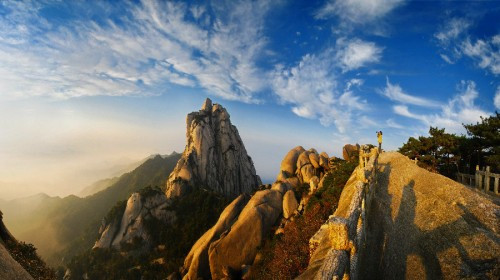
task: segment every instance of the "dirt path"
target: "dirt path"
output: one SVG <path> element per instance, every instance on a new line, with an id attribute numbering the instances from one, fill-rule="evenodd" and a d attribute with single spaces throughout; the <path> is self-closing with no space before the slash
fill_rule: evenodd
<path id="1" fill-rule="evenodd" d="M 389 152 L 380 155 L 374 200 L 368 212 L 367 245 L 360 262 L 362 278 L 367 279 L 464 279 L 500 279 L 500 207 L 497 202 L 443 176 L 429 172 L 419 167 L 399 153 Z"/>

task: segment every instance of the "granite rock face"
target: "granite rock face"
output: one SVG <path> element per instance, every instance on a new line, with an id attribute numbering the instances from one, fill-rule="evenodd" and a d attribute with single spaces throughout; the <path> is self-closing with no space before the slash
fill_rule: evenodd
<path id="1" fill-rule="evenodd" d="M 155 219 L 166 224 L 172 223 L 175 219 L 175 212 L 167 210 L 170 202 L 162 192 L 154 192 L 143 196 L 139 193 L 135 193 L 128 199 L 125 210 L 122 216 L 117 216 L 107 223 L 104 221 L 100 231 L 101 236 L 99 240 L 95 243 L 94 248 L 115 248 L 120 249 L 123 244 L 131 244 L 140 240 L 142 248 L 147 248 L 151 245 L 150 234 L 145 225 L 146 220 L 151 219 Z"/>
<path id="2" fill-rule="evenodd" d="M 182 195 L 194 187 L 200 187 L 217 192 L 228 197 L 236 197 L 243 193 L 252 193 L 261 183 L 260 177 L 256 173 L 252 159 L 248 154 L 235 126 L 231 124 L 230 117 L 225 108 L 218 104 L 212 104 L 211 99 L 206 99 L 200 111 L 188 114 L 186 121 L 187 127 L 186 138 L 187 144 L 182 156 L 168 179 L 166 193 L 167 197 L 171 198 Z"/>

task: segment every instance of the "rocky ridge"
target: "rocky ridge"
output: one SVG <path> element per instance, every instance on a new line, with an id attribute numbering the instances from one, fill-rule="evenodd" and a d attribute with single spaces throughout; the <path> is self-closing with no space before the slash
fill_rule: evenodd
<path id="1" fill-rule="evenodd" d="M 316 150 L 312 149 L 306 151 L 303 147 L 299 146 L 289 151 L 281 163 L 280 171 L 274 184 L 262 186 L 251 198 L 242 194 L 227 207 L 219 218 L 218 222 L 197 241 L 187 256 L 182 269 L 183 279 L 220 279 L 245 278 L 252 265 L 256 262 L 258 249 L 269 234 L 273 232 L 278 235 L 285 224 L 303 211 L 308 199 L 321 185 L 321 180 L 328 171 L 329 156 L 325 153 L 318 154 Z M 297 199 L 296 195 L 304 185 L 308 191 Z"/>

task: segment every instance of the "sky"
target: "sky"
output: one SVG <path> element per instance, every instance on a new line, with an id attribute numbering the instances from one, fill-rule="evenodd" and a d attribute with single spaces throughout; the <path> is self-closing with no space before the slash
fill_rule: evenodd
<path id="1" fill-rule="evenodd" d="M 128 166 L 152 154 L 169 154 L 174 151 L 182 152 L 185 145 L 185 118 L 188 113 L 199 109 L 207 97 L 227 108 L 260 175 L 266 183 L 272 181 L 278 172 L 281 160 L 290 149 L 298 145 L 341 157 L 342 146 L 347 143 L 375 143 L 378 129 L 384 132 L 384 149 L 395 150 L 412 136 L 426 135 L 431 125 L 459 134 L 465 133 L 462 123 L 474 123 L 500 109 L 500 1 L 406 1 L 400 0 L 248 1 L 12 1 L 0 1 L 0 200 L 43 192 L 62 196 L 75 193 L 98 179 L 119 175 Z"/>

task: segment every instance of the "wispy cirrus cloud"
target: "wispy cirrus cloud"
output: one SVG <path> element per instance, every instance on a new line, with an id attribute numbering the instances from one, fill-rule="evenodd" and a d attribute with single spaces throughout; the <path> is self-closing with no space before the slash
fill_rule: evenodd
<path id="1" fill-rule="evenodd" d="M 348 21 L 351 23 L 366 23 L 381 18 L 398 6 L 402 4 L 403 0 L 329 0 L 316 12 L 315 17 L 321 19 L 332 17 L 339 17 L 343 20 Z"/>
<path id="2" fill-rule="evenodd" d="M 396 114 L 421 121 L 428 126 L 436 126 L 442 128 L 446 128 L 449 132 L 456 133 L 463 133 L 465 132 L 462 124 L 468 124 L 480 121 L 481 116 L 486 117 L 490 115 L 491 113 L 484 111 L 475 105 L 475 101 L 479 95 L 474 81 L 461 81 L 457 87 L 458 93 L 445 104 L 440 107 L 440 112 L 436 113 L 422 114 L 412 113 L 406 105 L 397 105 L 393 106 L 393 110 Z"/>
<path id="3" fill-rule="evenodd" d="M 383 89 L 379 89 L 378 92 L 382 95 L 388 98 L 393 101 L 399 102 L 404 104 L 408 104 L 426 107 L 440 107 L 441 105 L 439 102 L 416 96 L 408 94 L 409 93 L 404 92 L 400 85 L 396 84 L 391 84 L 388 77 L 386 77 L 386 87 Z"/>
<path id="4" fill-rule="evenodd" d="M 312 119 L 319 119 L 323 126 L 335 125 L 340 133 L 344 133 L 351 121 L 351 113 L 355 110 L 362 110 L 366 109 L 366 101 L 362 99 L 353 92 L 352 87 L 362 85 L 362 80 L 358 79 L 348 80 L 344 90 L 339 90 L 339 85 L 338 66 L 334 58 L 336 50 L 331 47 L 318 54 L 306 54 L 297 65 L 290 67 L 278 66 L 271 75 L 272 85 L 273 90 L 277 95 L 282 103 L 288 104 L 292 104 L 292 111 L 299 116 Z"/>
<path id="5" fill-rule="evenodd" d="M 472 43 L 468 37 L 461 45 L 461 50 L 464 55 L 469 57 L 475 61 L 478 67 L 488 70 L 495 75 L 500 74 L 500 33 L 488 39 L 484 40 L 479 39 Z"/>
<path id="6" fill-rule="evenodd" d="M 257 94 L 267 85 L 263 82 L 264 76 L 255 64 L 256 59 L 266 44 L 266 39 L 263 33 L 264 17 L 272 5 L 269 1 L 241 2 L 229 2 L 211 9 L 210 14 L 205 4 L 196 5 L 146 0 L 137 5 L 124 5 L 125 11 L 100 23 L 90 20 L 74 22 L 58 27 L 40 14 L 36 5 L 27 10 L 21 2 L 3 2 L 9 14 L 0 18 L 0 26 L 4 27 L 0 33 L 0 91 L 13 96 L 50 96 L 60 98 L 99 95 L 133 95 L 156 94 L 163 92 L 165 83 L 202 88 L 213 94 L 226 99 L 254 102 L 258 101 Z"/>
<path id="7" fill-rule="evenodd" d="M 500 34 L 489 37 L 481 38 L 472 38 L 468 31 L 473 26 L 473 22 L 464 18 L 452 18 L 443 24 L 443 25 L 434 35 L 442 48 L 441 58 L 449 64 L 454 64 L 455 62 L 463 57 L 467 57 L 471 59 L 476 63 L 477 67 L 487 70 L 496 75 L 500 74 Z"/>
<path id="8" fill-rule="evenodd" d="M 450 44 L 454 40 L 458 38 L 467 31 L 467 29 L 471 26 L 471 22 L 464 18 L 452 18 L 442 26 L 440 30 L 434 34 L 434 37 L 439 40 L 440 43 L 446 46 Z"/>

